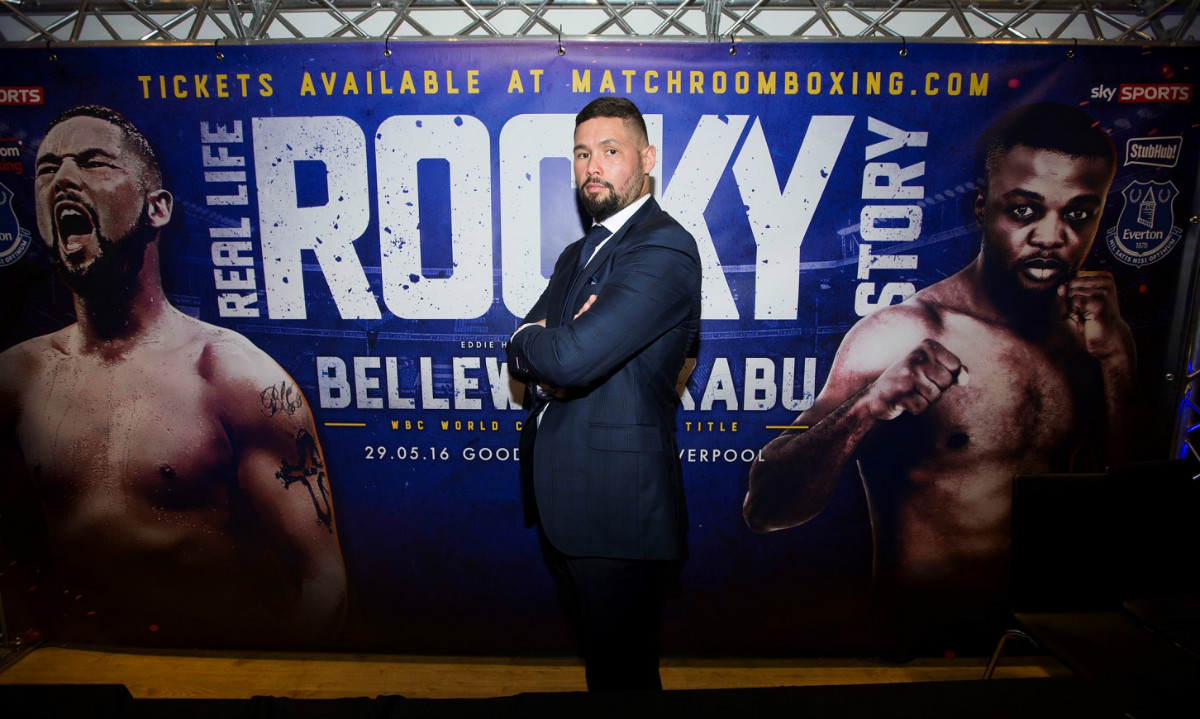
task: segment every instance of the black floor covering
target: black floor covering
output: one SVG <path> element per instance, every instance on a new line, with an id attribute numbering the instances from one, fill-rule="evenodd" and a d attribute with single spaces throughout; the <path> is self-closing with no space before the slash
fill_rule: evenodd
<path id="1" fill-rule="evenodd" d="M 164 719 L 558 719 L 741 719 L 812 718 L 817 719 L 919 717 L 925 719 L 1091 718 L 1134 719 L 1193 716 L 1200 705 L 1200 694 L 1195 688 L 1138 687 L 1072 677 L 832 686 L 600 694 L 574 693 L 530 693 L 491 699 L 412 699 L 396 696 L 323 700 L 258 697 L 247 700 L 134 700 L 123 685 L 90 685 L 0 686 L 0 716 L 10 719 L 41 717 Z"/>

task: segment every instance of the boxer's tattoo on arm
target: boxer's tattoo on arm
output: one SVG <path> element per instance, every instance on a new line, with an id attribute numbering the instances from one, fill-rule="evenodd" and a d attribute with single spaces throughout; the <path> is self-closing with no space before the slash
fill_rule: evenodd
<path id="1" fill-rule="evenodd" d="M 332 532 L 332 513 L 323 462 L 315 439 L 307 430 L 301 429 L 296 436 L 298 463 L 294 465 L 284 459 L 276 477 L 281 480 L 285 489 L 289 489 L 294 484 L 299 483 L 308 490 L 316 513 L 317 522 Z"/>
<path id="2" fill-rule="evenodd" d="M 289 415 L 293 415 L 303 407 L 304 403 L 303 397 L 293 384 L 283 381 L 276 385 L 269 386 L 260 392 L 260 400 L 263 412 L 267 417 L 272 417 L 280 412 L 284 412 Z"/>

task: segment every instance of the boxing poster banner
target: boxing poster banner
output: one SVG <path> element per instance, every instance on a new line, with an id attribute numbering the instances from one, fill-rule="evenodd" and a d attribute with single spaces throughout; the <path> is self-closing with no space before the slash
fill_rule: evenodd
<path id="1" fill-rule="evenodd" d="M 695 236 L 703 266 L 703 319 L 696 363 L 681 385 L 678 434 L 689 512 L 688 556 L 668 605 L 663 650 L 674 654 L 863 653 L 896 636 L 938 637 L 937 652 L 986 635 L 1003 600 L 1009 481 L 1015 472 L 1100 470 L 1112 461 L 1169 454 L 1160 408 L 1177 388 L 1162 381 L 1172 339 L 1185 330 L 1177 299 L 1195 274 L 1183 251 L 1194 236 L 1198 130 L 1191 49 L 962 44 L 770 43 L 579 42 L 451 42 L 0 49 L 0 287 L 0 415 L 3 606 L 9 637 L 141 646 L 318 647 L 404 652 L 537 653 L 569 650 L 535 532 L 525 527 L 517 462 L 524 387 L 508 374 L 504 345 L 544 287 L 558 253 L 585 230 L 571 175 L 574 114 L 595 96 L 628 96 L 644 112 L 658 161 L 651 175 L 656 201 Z"/>

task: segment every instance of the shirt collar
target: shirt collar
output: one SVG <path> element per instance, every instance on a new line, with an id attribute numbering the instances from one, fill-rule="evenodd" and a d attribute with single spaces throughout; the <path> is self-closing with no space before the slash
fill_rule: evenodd
<path id="1" fill-rule="evenodd" d="M 649 199 L 651 195 L 647 193 L 613 215 L 601 222 L 596 224 L 602 224 L 612 234 L 616 234 L 628 221 L 636 211 L 642 207 Z"/>

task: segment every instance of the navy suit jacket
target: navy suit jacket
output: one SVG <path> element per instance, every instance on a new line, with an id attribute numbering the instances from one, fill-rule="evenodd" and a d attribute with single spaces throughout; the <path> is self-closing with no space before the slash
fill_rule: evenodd
<path id="1" fill-rule="evenodd" d="M 527 501 L 532 490 L 537 517 L 548 540 L 563 554 L 628 559 L 682 559 L 686 518 L 681 466 L 675 435 L 678 373 L 694 349 L 700 320 L 701 265 L 694 238 L 651 198 L 601 248 L 573 282 L 582 240 L 571 244 L 561 253 L 548 286 L 524 321 L 546 320 L 546 327 L 532 326 L 518 331 L 506 347 L 510 372 L 520 379 L 559 388 L 560 399 L 534 402 L 533 411 L 523 427 L 520 459 Z M 571 319 L 591 294 L 598 295 L 592 307 L 577 319 Z"/>

